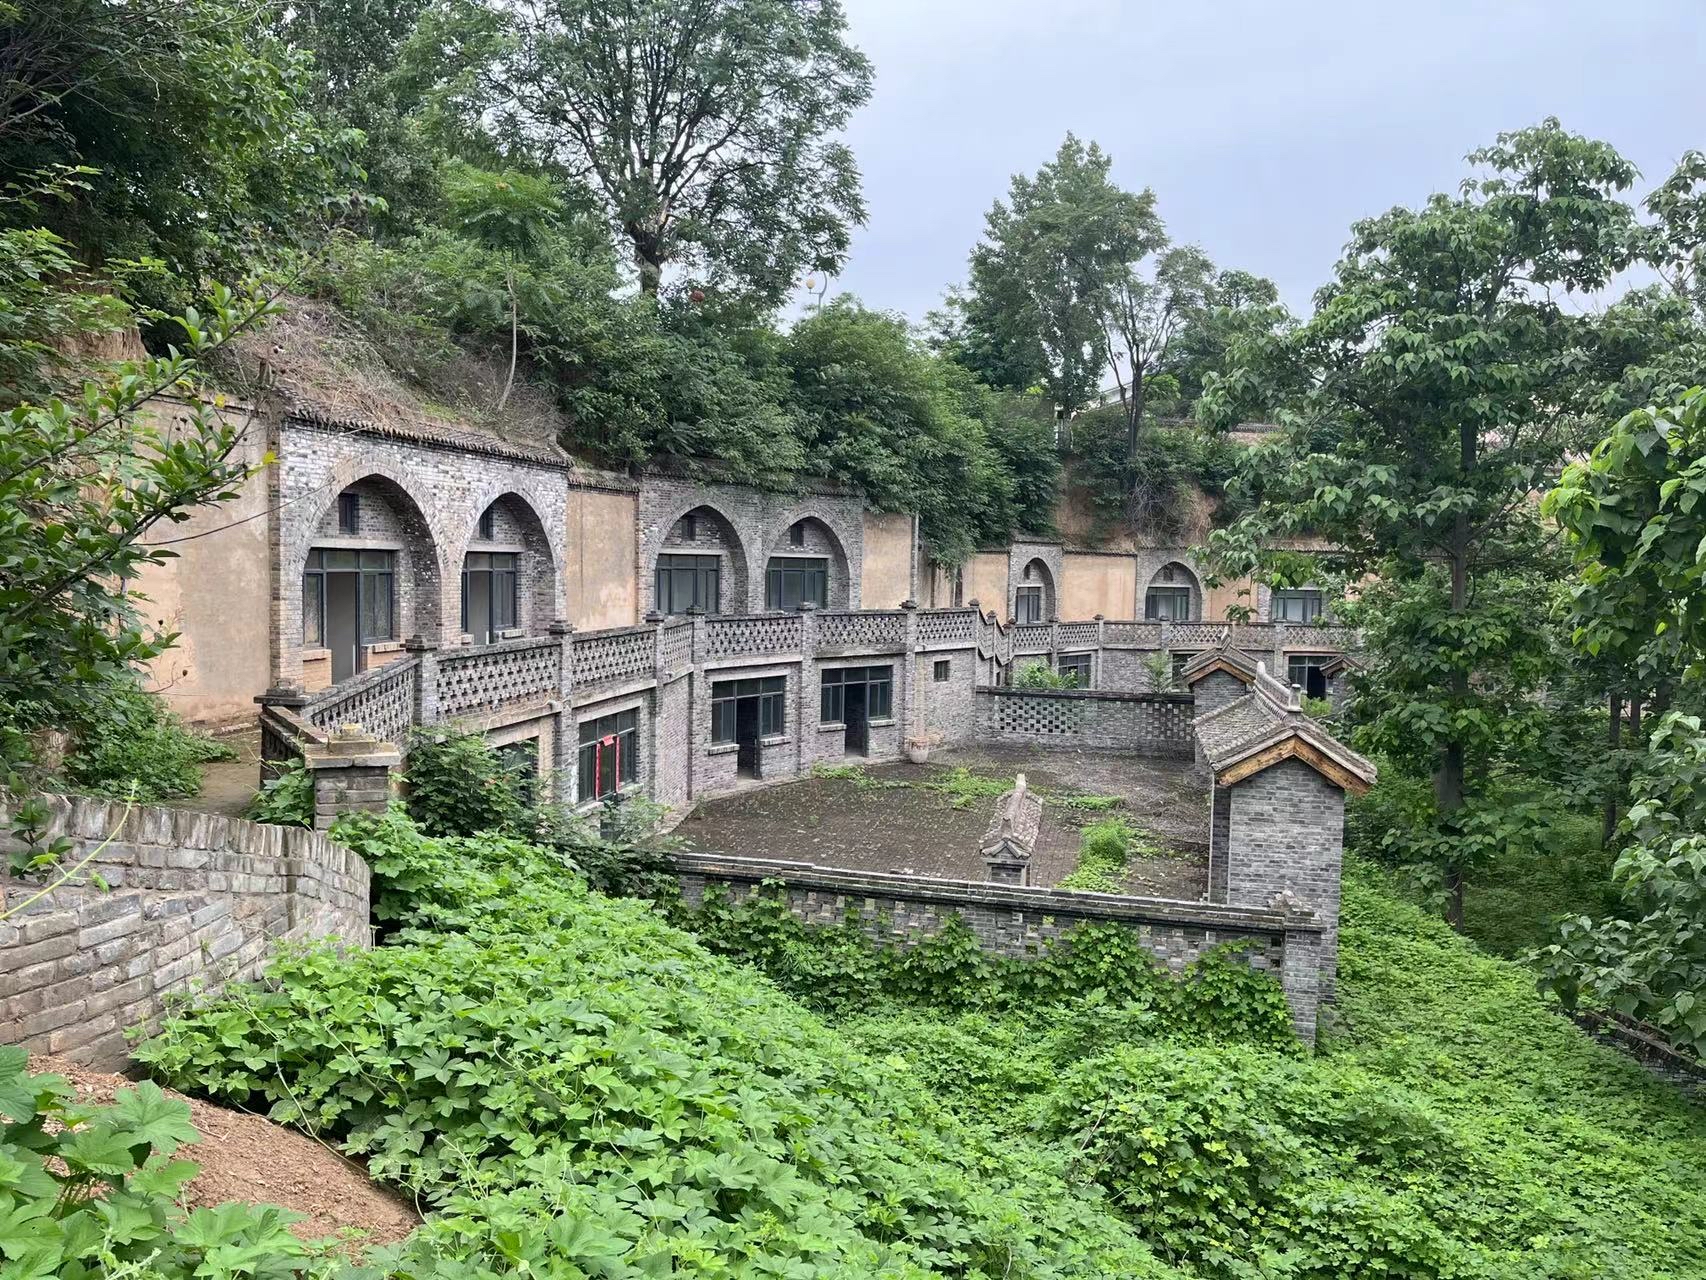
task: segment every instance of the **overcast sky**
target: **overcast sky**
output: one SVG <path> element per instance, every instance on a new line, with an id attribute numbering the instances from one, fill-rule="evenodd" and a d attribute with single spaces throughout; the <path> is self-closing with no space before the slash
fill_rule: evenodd
<path id="1" fill-rule="evenodd" d="M 1069 130 L 1099 142 L 1114 156 L 1116 180 L 1133 189 L 1151 186 L 1174 241 L 1200 244 L 1219 265 L 1247 268 L 1275 279 L 1292 310 L 1307 314 L 1311 292 L 1329 277 L 1353 219 L 1453 187 L 1466 171 L 1462 155 L 1504 131 L 1557 115 L 1570 129 L 1609 140 L 1642 170 L 1638 194 L 1662 180 L 1684 149 L 1706 147 L 1706 0 L 1465 1 L 1173 0 L 847 0 L 853 39 L 875 63 L 875 93 L 848 136 L 863 172 L 869 224 L 855 235 L 850 264 L 833 288 L 918 319 L 959 279 L 986 212 L 1016 171 L 1035 171 Z"/>

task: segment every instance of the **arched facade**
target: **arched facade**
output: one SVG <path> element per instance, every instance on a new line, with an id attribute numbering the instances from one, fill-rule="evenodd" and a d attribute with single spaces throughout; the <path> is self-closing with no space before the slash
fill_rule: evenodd
<path id="1" fill-rule="evenodd" d="M 416 634 L 439 640 L 444 606 L 444 573 L 439 545 L 421 503 L 394 477 L 371 473 L 340 487 L 305 532 L 291 560 L 299 574 L 293 632 L 300 645 L 304 688 L 324 687 L 388 662 L 401 653 L 404 638 Z"/>
<path id="2" fill-rule="evenodd" d="M 1038 556 L 1028 560 L 1022 565 L 1014 582 L 1010 604 L 1010 616 L 1020 623 L 1046 622 L 1058 617 L 1058 602 L 1054 572 L 1044 558 Z"/>
<path id="3" fill-rule="evenodd" d="M 694 606 L 709 614 L 747 612 L 750 579 L 748 556 L 736 527 L 726 514 L 711 503 L 701 503 L 667 519 L 660 544 L 647 566 L 649 611 L 678 616 Z"/>
<path id="4" fill-rule="evenodd" d="M 815 515 L 803 515 L 784 522 L 779 535 L 769 547 L 766 562 L 763 604 L 766 610 L 792 610 L 807 602 L 826 609 L 845 610 L 853 606 L 848 556 L 844 542 L 827 521 Z"/>
<path id="5" fill-rule="evenodd" d="M 550 540 L 542 518 L 529 500 L 512 491 L 499 494 L 486 503 L 464 535 L 458 581 L 459 603 L 457 622 L 463 643 L 483 644 L 518 636 L 543 634 L 551 621 L 561 615 L 559 579 Z"/>
<path id="6" fill-rule="evenodd" d="M 1155 571 L 1146 585 L 1143 606 L 1143 618 L 1152 621 L 1195 622 L 1204 620 L 1204 594 L 1202 584 L 1194 571 L 1178 560 L 1170 560 Z"/>

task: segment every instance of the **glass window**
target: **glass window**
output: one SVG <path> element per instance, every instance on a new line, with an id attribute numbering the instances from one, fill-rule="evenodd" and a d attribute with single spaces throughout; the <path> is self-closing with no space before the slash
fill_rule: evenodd
<path id="1" fill-rule="evenodd" d="M 820 679 L 820 719 L 825 723 L 837 723 L 845 720 L 845 689 L 851 685 L 866 685 L 866 714 L 869 719 L 882 719 L 892 717 L 892 666 L 875 666 L 823 670 Z"/>
<path id="2" fill-rule="evenodd" d="M 806 544 L 806 525 L 804 521 L 799 521 L 791 526 L 789 532 L 789 545 L 798 548 L 803 548 Z"/>
<path id="3" fill-rule="evenodd" d="M 1087 689 L 1091 686 L 1092 654 L 1086 653 L 1060 654 L 1057 660 L 1057 669 L 1060 675 L 1073 677 L 1074 687 Z"/>
<path id="4" fill-rule="evenodd" d="M 933 673 L 935 682 L 948 682 L 951 677 L 951 660 L 935 660 Z"/>
<path id="5" fill-rule="evenodd" d="M 721 681 L 712 683 L 711 716 L 711 742 L 716 743 L 736 742 L 738 738 L 739 703 L 747 699 L 756 699 L 758 704 L 759 735 L 772 736 L 785 732 L 786 677 L 776 676 L 732 681 Z"/>
<path id="6" fill-rule="evenodd" d="M 635 781 L 638 777 L 638 711 L 629 710 L 581 722 L 579 726 L 579 740 L 577 792 L 580 801 L 593 800 L 615 792 L 623 784 Z"/>
<path id="7" fill-rule="evenodd" d="M 492 541 L 495 536 L 495 512 L 496 508 L 495 504 L 486 509 L 479 517 L 478 526 L 478 536 L 483 540 Z"/>
<path id="8" fill-rule="evenodd" d="M 1319 654 L 1287 654 L 1288 683 L 1302 686 L 1313 696 L 1324 696 L 1325 677 L 1318 670 L 1331 660 L 1331 655 Z M 1321 693 L 1313 692 L 1321 688 Z"/>
<path id="9" fill-rule="evenodd" d="M 1146 595 L 1145 616 L 1147 620 L 1184 622 L 1190 620 L 1190 588 L 1185 586 L 1162 586 L 1149 588 Z"/>
<path id="10" fill-rule="evenodd" d="M 343 535 L 354 535 L 359 533 L 360 519 L 360 502 L 358 494 L 346 492 L 339 495 L 337 524 L 338 532 Z"/>
<path id="11" fill-rule="evenodd" d="M 682 516 L 677 526 L 677 535 L 680 540 L 692 542 L 697 540 L 697 529 L 696 516 L 691 513 Z"/>
<path id="12" fill-rule="evenodd" d="M 1043 602 L 1042 587 L 1038 585 L 1019 587 L 1016 592 L 1015 605 L 1015 618 L 1020 623 L 1035 623 L 1043 620 Z"/>
<path id="13" fill-rule="evenodd" d="M 697 607 L 708 613 L 718 613 L 720 605 L 720 559 L 713 555 L 665 555 L 658 556 L 655 577 L 654 608 L 665 614 L 681 614 L 691 607 Z"/>
<path id="14" fill-rule="evenodd" d="M 1272 619 L 1277 622 L 1304 623 L 1317 621 L 1323 613 L 1323 593 L 1316 589 L 1283 589 L 1272 592 Z"/>
<path id="15" fill-rule="evenodd" d="M 303 615 L 303 642 L 305 646 L 320 646 L 324 644 L 324 577 L 320 569 L 320 555 L 318 551 L 310 551 L 308 566 L 303 575 L 302 599 Z"/>
<path id="16" fill-rule="evenodd" d="M 827 605 L 828 560 L 821 558 L 777 557 L 769 561 L 766 586 L 766 607 L 772 609 L 797 609 L 802 603 L 811 602 L 821 607 Z"/>
<path id="17" fill-rule="evenodd" d="M 497 633 L 518 626 L 519 556 L 515 553 L 469 552 L 466 557 L 462 578 L 461 626 L 464 632 L 474 636 L 477 643 L 488 643 L 497 638 Z"/>
<path id="18" fill-rule="evenodd" d="M 361 641 L 365 644 L 396 639 L 394 553 L 387 551 L 342 552 L 346 556 L 358 556 L 360 576 L 361 622 Z"/>

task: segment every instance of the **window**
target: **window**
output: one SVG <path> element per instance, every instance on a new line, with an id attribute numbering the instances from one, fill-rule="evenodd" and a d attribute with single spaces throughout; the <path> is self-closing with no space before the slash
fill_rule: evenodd
<path id="1" fill-rule="evenodd" d="M 1195 655 L 1191 653 L 1179 652 L 1171 654 L 1171 672 L 1175 684 L 1182 682 L 1185 668 Z"/>
<path id="2" fill-rule="evenodd" d="M 341 493 L 338 500 L 337 529 L 340 535 L 355 535 L 359 533 L 360 519 L 360 502 L 358 494 L 349 492 Z"/>
<path id="3" fill-rule="evenodd" d="M 806 544 L 806 525 L 804 521 L 798 521 L 789 528 L 789 545 L 796 548 L 803 548 Z"/>
<path id="4" fill-rule="evenodd" d="M 1307 696 L 1319 698 L 1327 697 L 1327 679 L 1321 668 L 1331 661 L 1333 655 L 1317 654 L 1294 654 L 1287 654 L 1287 674 L 1288 683 L 1301 686 Z"/>
<path id="5" fill-rule="evenodd" d="M 1146 594 L 1145 614 L 1146 620 L 1184 622 L 1190 620 L 1190 588 L 1185 586 L 1161 586 L 1149 588 Z"/>
<path id="6" fill-rule="evenodd" d="M 934 682 L 948 682 L 951 677 L 951 660 L 935 660 L 934 665 Z"/>
<path id="7" fill-rule="evenodd" d="M 1316 589 L 1279 589 L 1272 593 L 1272 620 L 1277 622 L 1304 623 L 1317 621 L 1323 613 L 1323 596 L 1321 591 Z"/>
<path id="8" fill-rule="evenodd" d="M 303 603 L 303 644 L 307 647 L 319 647 L 325 644 L 324 611 L 324 575 L 321 569 L 320 551 L 310 551 L 308 566 L 303 575 L 302 599 Z"/>
<path id="9" fill-rule="evenodd" d="M 823 671 L 821 676 L 820 719 L 824 724 L 845 722 L 846 708 L 846 691 L 849 686 L 865 686 L 865 713 L 868 719 L 885 719 L 892 715 L 892 666 L 843 668 Z"/>
<path id="10" fill-rule="evenodd" d="M 495 540 L 495 519 L 496 503 L 486 509 L 480 516 L 478 522 L 478 536 L 481 540 L 490 541 Z"/>
<path id="11" fill-rule="evenodd" d="M 677 527 L 678 540 L 692 542 L 697 540 L 697 531 L 696 516 L 690 513 L 681 517 Z"/>
<path id="12" fill-rule="evenodd" d="M 1092 654 L 1087 652 L 1082 653 L 1060 654 L 1057 660 L 1057 670 L 1060 675 L 1073 677 L 1075 688 L 1088 689 L 1092 684 Z"/>
<path id="13" fill-rule="evenodd" d="M 621 785 L 635 781 L 638 776 L 638 710 L 629 710 L 580 722 L 577 791 L 579 801 L 589 801 L 614 793 Z"/>
<path id="14" fill-rule="evenodd" d="M 393 553 L 386 551 L 361 551 L 360 558 L 361 641 L 365 644 L 396 639 Z"/>
<path id="15" fill-rule="evenodd" d="M 802 603 L 811 602 L 821 607 L 827 605 L 828 589 L 828 560 L 821 558 L 775 557 L 769 562 L 766 585 L 766 607 L 770 609 L 797 609 Z"/>
<path id="16" fill-rule="evenodd" d="M 1020 623 L 1036 623 L 1042 621 L 1043 609 L 1042 587 L 1038 585 L 1017 587 L 1015 602 L 1015 618 Z"/>
<path id="17" fill-rule="evenodd" d="M 740 702 L 751 698 L 757 701 L 757 728 L 761 738 L 785 733 L 786 677 L 776 676 L 733 681 L 721 681 L 712 683 L 711 714 L 711 742 L 716 743 L 732 743 L 738 740 Z"/>
<path id="18" fill-rule="evenodd" d="M 489 643 L 498 633 L 518 626 L 518 556 L 514 553 L 469 552 L 466 557 L 462 580 L 462 601 L 461 624 L 463 632 L 473 635 L 478 643 Z"/>
<path id="19" fill-rule="evenodd" d="M 665 614 L 680 614 L 695 606 L 709 613 L 718 613 L 720 604 L 720 560 L 717 556 L 668 554 L 658 556 L 654 585 L 654 608 Z"/>

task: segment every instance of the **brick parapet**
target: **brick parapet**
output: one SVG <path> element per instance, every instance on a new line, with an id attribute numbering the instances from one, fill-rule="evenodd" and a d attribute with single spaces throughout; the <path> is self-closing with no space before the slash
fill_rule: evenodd
<path id="1" fill-rule="evenodd" d="M 258 975 L 277 941 L 334 938 L 359 947 L 369 943 L 370 871 L 358 855 L 318 833 L 186 811 L 49 795 L 45 839 L 68 838 L 72 848 L 59 865 L 66 871 L 88 859 L 83 872 L 40 897 L 0 926 L 0 1041 L 110 1069 L 128 1060 L 126 1027 L 155 1027 L 170 996 Z M 13 799 L 0 792 L 0 831 L 10 832 Z M 42 886 L 14 884 L 14 910 Z M 15 850 L 17 840 L 0 836 L 0 849 Z"/>

